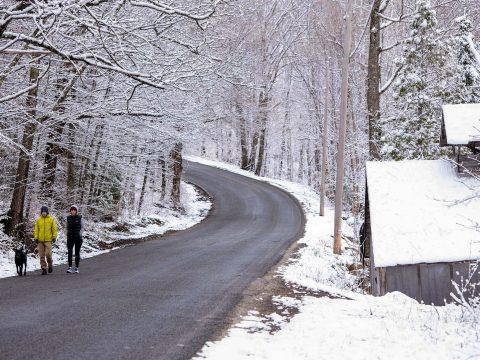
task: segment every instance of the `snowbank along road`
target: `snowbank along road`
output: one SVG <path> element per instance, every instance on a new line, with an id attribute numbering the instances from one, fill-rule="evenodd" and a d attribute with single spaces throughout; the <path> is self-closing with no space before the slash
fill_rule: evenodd
<path id="1" fill-rule="evenodd" d="M 25 276 L 0 279 L 0 359 L 190 359 L 216 331 L 225 326 L 226 316 L 241 299 L 241 294 L 252 281 L 262 276 L 277 262 L 288 247 L 301 236 L 304 230 L 304 220 L 300 205 L 288 194 L 268 184 L 218 169 L 194 163 L 186 163 L 186 179 L 200 186 L 212 196 L 215 205 L 210 217 L 188 230 L 84 260 L 81 265 L 81 274 L 65 274 L 65 266 L 55 267 L 52 275 L 40 276 L 38 271 Z"/>

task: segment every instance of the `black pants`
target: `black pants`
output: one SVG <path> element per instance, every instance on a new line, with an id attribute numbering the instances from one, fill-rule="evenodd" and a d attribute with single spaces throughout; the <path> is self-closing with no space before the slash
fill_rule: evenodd
<path id="1" fill-rule="evenodd" d="M 67 238 L 68 259 L 68 263 L 69 267 L 72 267 L 72 263 L 73 249 L 75 246 L 75 266 L 77 267 L 79 266 L 80 258 L 80 249 L 83 242 L 84 241 L 80 238 Z"/>

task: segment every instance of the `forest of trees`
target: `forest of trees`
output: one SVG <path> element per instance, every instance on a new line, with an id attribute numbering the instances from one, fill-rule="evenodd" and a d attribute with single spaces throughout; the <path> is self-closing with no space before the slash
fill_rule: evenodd
<path id="1" fill-rule="evenodd" d="M 214 50 L 207 35 L 217 4 L 210 1 L 185 2 L 177 7 L 155 2 L 83 0 L 76 1 L 2 1 L 0 8 L 0 165 L 3 175 L 0 181 L 0 196 L 6 232 L 21 237 L 41 204 L 48 205 L 52 211 L 63 213 L 73 202 L 94 218 L 111 218 L 123 212 L 134 215 L 141 214 L 146 192 L 150 192 L 149 200 L 160 206 L 179 207 L 182 149 L 186 134 L 194 136 L 198 117 L 192 94 L 202 86 L 202 78 L 211 75 L 217 59 L 212 58 Z"/>
<path id="2" fill-rule="evenodd" d="M 215 113 L 208 129 L 210 136 L 196 152 L 236 164 L 257 174 L 304 183 L 320 191 L 323 143 L 327 143 L 325 192 L 332 201 L 335 192 L 340 113 L 341 86 L 344 34 L 344 18 L 347 1 L 271 1 L 248 7 L 249 2 L 243 2 L 244 22 L 229 40 L 232 67 L 227 70 L 231 80 L 217 87 Z M 480 102 L 480 41 L 480 3 L 473 1 L 376 0 L 364 1 L 353 1 L 353 29 L 350 63 L 344 197 L 344 208 L 360 219 L 365 195 L 365 160 L 433 159 L 446 155 L 438 146 L 442 104 Z"/>
<path id="3" fill-rule="evenodd" d="M 320 191 L 320 174 L 325 161 L 327 198 L 334 199 L 345 10 L 347 0 L 197 0 L 193 1 L 125 0 L 3 0 L 0 5 L 0 172 L 0 211 L 7 234 L 22 237 L 42 204 L 61 212 L 74 202 L 96 219 L 113 218 L 121 214 L 141 215 L 146 199 L 153 204 L 180 209 L 180 184 L 183 152 L 230 162 L 257 174 L 304 183 Z M 355 0 L 350 64 L 345 172 L 345 209 L 360 215 L 364 196 L 364 164 L 367 159 L 430 159 L 444 155 L 438 146 L 442 103 L 480 102 L 479 73 L 480 3 L 476 0 Z M 323 143 L 327 143 L 325 159 L 322 154 Z"/>

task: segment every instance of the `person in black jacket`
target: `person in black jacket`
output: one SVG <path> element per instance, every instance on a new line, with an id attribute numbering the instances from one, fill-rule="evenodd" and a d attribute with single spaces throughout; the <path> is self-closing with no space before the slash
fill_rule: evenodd
<path id="1" fill-rule="evenodd" d="M 82 216 L 78 214 L 78 208 L 76 205 L 72 205 L 70 209 L 70 214 L 67 218 L 67 238 L 68 260 L 68 266 L 67 273 L 79 273 L 80 251 L 81 246 L 83 242 L 82 236 L 83 234 L 83 223 Z M 72 267 L 73 248 L 75 247 L 75 268 Z"/>

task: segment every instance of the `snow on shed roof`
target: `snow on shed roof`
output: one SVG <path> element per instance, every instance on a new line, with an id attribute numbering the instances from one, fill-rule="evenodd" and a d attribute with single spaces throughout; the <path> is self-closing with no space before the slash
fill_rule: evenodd
<path id="1" fill-rule="evenodd" d="M 375 266 L 380 267 L 421 263 L 451 262 L 476 259 L 480 258 L 480 185 L 479 179 L 458 177 L 452 164 L 446 160 L 411 160 L 395 162 L 367 162 L 367 180 L 371 227 L 372 244 Z"/>
<path id="2" fill-rule="evenodd" d="M 455 105 L 446 105 L 442 106 L 443 110 L 443 116 L 445 128 L 447 144 L 452 145 L 467 145 L 469 142 L 480 141 L 480 104 L 459 104 Z"/>

